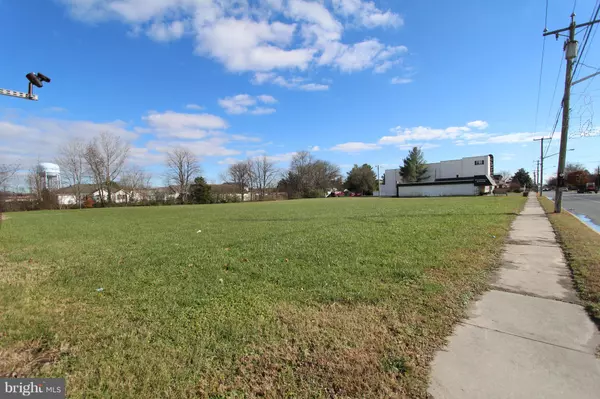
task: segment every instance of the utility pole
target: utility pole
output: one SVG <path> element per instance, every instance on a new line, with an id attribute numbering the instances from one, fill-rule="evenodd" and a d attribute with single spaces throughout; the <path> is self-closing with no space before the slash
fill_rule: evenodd
<path id="1" fill-rule="evenodd" d="M 565 54 L 567 63 L 565 79 L 565 88 L 563 100 L 563 114 L 561 132 L 561 136 L 557 174 L 557 184 L 555 196 L 555 213 L 560 213 L 562 209 L 562 187 L 564 183 L 564 171 L 566 159 L 566 153 L 569 127 L 570 107 L 570 98 L 572 78 L 572 71 L 574 60 L 577 55 L 577 42 L 575 38 L 576 25 L 574 12 L 571 16 L 571 23 L 569 29 L 569 38 L 565 45 Z"/>
<path id="2" fill-rule="evenodd" d="M 540 160 L 538 160 L 537 162 L 536 177 L 537 175 L 535 182 L 537 186 L 539 192 L 540 190 L 539 186 L 540 187 L 539 183 L 540 179 Z M 541 196 L 541 193 L 540 194 Z"/>
<path id="3" fill-rule="evenodd" d="M 574 60 L 577 56 L 577 49 L 578 43 L 575 39 L 576 29 L 582 27 L 591 25 L 600 22 L 600 20 L 591 21 L 578 25 L 575 23 L 575 13 L 572 13 L 569 27 L 548 32 L 544 32 L 542 36 L 555 35 L 558 40 L 560 32 L 569 31 L 569 36 L 564 45 L 565 56 L 567 63 L 565 79 L 565 86 L 563 99 L 562 103 L 563 109 L 559 158 L 557 173 L 557 184 L 555 196 L 555 213 L 560 213 L 562 208 L 562 188 L 565 179 L 564 172 L 566 160 L 567 142 L 569 129 L 570 99 L 571 89 L 573 76 L 572 75 Z"/>
<path id="4" fill-rule="evenodd" d="M 539 183 L 538 191 L 540 196 L 542 195 L 543 177 L 543 167 L 544 163 L 543 146 L 544 140 L 549 139 L 547 138 L 543 137 L 539 139 L 534 139 L 534 141 L 540 141 L 540 154 L 539 169 L 539 173 L 538 177 Z"/>

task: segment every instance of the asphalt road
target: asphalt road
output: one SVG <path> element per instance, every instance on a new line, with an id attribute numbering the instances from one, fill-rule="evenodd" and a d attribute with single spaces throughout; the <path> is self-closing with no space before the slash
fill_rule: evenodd
<path id="1" fill-rule="evenodd" d="M 600 194 L 590 193 L 579 194 L 575 192 L 563 192 L 563 200 L 562 207 L 577 215 L 584 215 L 592 221 L 595 225 L 600 226 Z M 543 192 L 544 195 L 551 199 L 554 199 L 554 192 Z"/>

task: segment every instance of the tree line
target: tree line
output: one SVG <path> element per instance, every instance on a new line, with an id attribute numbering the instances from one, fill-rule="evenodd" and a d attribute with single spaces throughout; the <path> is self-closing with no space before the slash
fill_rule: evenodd
<path id="1" fill-rule="evenodd" d="M 232 200 L 265 200 L 275 193 L 285 193 L 288 199 L 322 197 L 333 190 L 344 190 L 370 195 L 379 188 L 379 181 L 371 165 L 355 165 L 343 176 L 338 165 L 326 160 L 318 159 L 310 151 L 299 151 L 292 156 L 288 168 L 279 168 L 277 162 L 265 155 L 241 160 L 229 166 L 221 176 L 224 185 L 236 192 Z M 91 184 L 99 195 L 94 198 L 98 206 L 114 206 L 116 192 L 125 192 L 127 202 L 134 201 L 136 194 L 151 189 L 151 175 L 144 169 L 128 163 L 131 153 L 131 144 L 111 132 L 102 132 L 89 140 L 74 139 L 60 146 L 55 161 L 60 167 L 63 186 L 69 186 L 78 206 L 82 207 Z M 165 153 L 163 180 L 176 197 L 174 203 L 210 203 L 223 201 L 223 196 L 219 196 L 202 175 L 202 168 L 198 156 L 185 147 L 174 147 Z M 44 185 L 38 164 L 30 169 L 27 178 L 30 190 L 40 202 L 48 200 L 49 193 L 44 191 Z M 19 169 L 19 165 L 0 164 L 0 191 L 7 191 L 8 182 Z"/>

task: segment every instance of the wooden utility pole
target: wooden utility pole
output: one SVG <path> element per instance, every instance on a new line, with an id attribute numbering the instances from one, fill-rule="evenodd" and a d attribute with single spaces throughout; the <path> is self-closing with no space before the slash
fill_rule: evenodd
<path id="1" fill-rule="evenodd" d="M 536 174 L 536 178 L 535 183 L 538 187 L 537 186 L 539 192 L 540 191 L 539 186 L 540 188 L 539 180 L 540 182 L 540 160 L 538 160 L 537 163 Z M 541 191 L 540 194 L 541 196 Z"/>
<path id="2" fill-rule="evenodd" d="M 540 196 L 542 195 L 543 177 L 543 169 L 544 161 L 543 146 L 544 140 L 549 139 L 544 137 L 543 137 L 538 139 L 534 139 L 534 141 L 540 141 L 540 154 L 539 169 L 539 173 L 538 177 L 539 183 L 538 191 Z"/>
<path id="3" fill-rule="evenodd" d="M 560 213 L 562 208 L 562 187 L 564 183 L 564 172 L 566 160 L 567 143 L 569 128 L 570 98 L 573 74 L 573 67 L 574 61 L 577 56 L 577 49 L 578 43 L 575 39 L 576 29 L 582 27 L 590 25 L 600 22 L 600 20 L 591 21 L 578 25 L 575 23 L 575 13 L 571 13 L 571 23 L 569 27 L 548 32 L 544 32 L 542 36 L 555 35 L 558 39 L 560 32 L 569 31 L 569 36 L 564 45 L 565 56 L 567 63 L 565 79 L 565 86 L 562 107 L 563 109 L 559 158 L 557 174 L 557 184 L 555 196 L 555 213 Z"/>

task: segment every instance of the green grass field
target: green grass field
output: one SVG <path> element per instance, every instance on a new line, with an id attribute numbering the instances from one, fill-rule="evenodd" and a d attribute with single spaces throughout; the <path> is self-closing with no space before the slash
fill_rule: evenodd
<path id="1" fill-rule="evenodd" d="M 121 208 L 18 213 L 9 214 L 0 231 L 0 375 L 67 377 L 68 397 L 128 397 L 151 398 L 215 397 L 425 397 L 429 362 L 473 297 L 486 288 L 488 273 L 496 262 L 511 221 L 524 204 L 523 196 L 502 197 L 409 199 L 342 198 L 222 205 Z"/>

